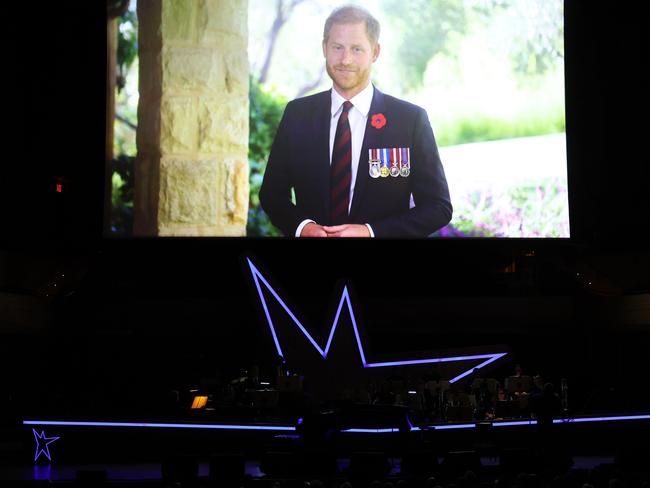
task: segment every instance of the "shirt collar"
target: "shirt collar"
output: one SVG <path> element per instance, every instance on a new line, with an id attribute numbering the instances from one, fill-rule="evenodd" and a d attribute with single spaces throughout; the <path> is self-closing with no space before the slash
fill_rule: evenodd
<path id="1" fill-rule="evenodd" d="M 368 115 L 372 101 L 374 92 L 374 88 L 372 83 L 369 83 L 368 86 L 352 98 L 350 100 L 354 107 L 365 117 Z M 340 111 L 343 104 L 346 100 L 332 87 L 331 94 L 331 115 L 332 117 Z"/>

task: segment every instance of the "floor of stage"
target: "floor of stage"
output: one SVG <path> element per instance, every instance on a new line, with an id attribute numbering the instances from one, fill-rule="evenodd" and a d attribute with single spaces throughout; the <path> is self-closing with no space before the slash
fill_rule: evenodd
<path id="1" fill-rule="evenodd" d="M 388 458 L 392 467 L 391 476 L 401 477 L 401 458 L 406 452 L 427 451 L 437 458 L 437 466 L 443 468 L 446 454 L 472 452 L 480 461 L 479 469 L 486 473 L 498 473 L 507 469 L 507 454 L 516 454 L 538 452 L 542 431 L 533 419 L 513 419 L 490 422 L 461 422 L 414 426 L 405 431 L 388 424 L 381 428 L 351 428 L 339 430 L 321 440 L 321 432 L 315 437 L 307 430 L 300 430 L 305 424 L 301 420 L 294 426 L 256 422 L 237 424 L 184 422 L 176 423 L 157 423 L 138 421 L 107 421 L 32 419 L 23 421 L 20 433 L 13 446 L 6 443 L 0 444 L 0 480 L 49 480 L 63 484 L 76 479 L 79 471 L 84 475 L 117 482 L 162 480 L 162 460 L 184 455 L 198 466 L 198 477 L 208 479 L 210 474 L 210 459 L 224 464 L 234 452 L 245 464 L 244 472 L 254 483 L 272 478 L 262 471 L 263 456 L 270 453 L 299 458 L 305 448 L 317 448 L 310 453 L 327 452 L 337 460 L 336 480 L 346 478 L 353 454 L 372 451 Z M 646 471 L 648 450 L 631 444 L 629 439 L 650 438 L 650 412 L 614 416 L 561 418 L 554 420 L 552 430 L 556 454 L 573 459 L 572 470 L 589 470 L 601 465 L 610 465 L 627 460 Z M 288 462 L 286 456 L 277 462 Z"/>
<path id="2" fill-rule="evenodd" d="M 161 480 L 161 463 L 143 463 L 141 464 L 68 464 L 40 464 L 6 467 L 0 467 L 0 480 L 36 480 L 71 481 L 75 479 L 78 471 L 106 471 L 107 481 L 136 481 Z M 573 469 L 590 470 L 600 465 L 614 463 L 614 456 L 573 456 Z M 247 460 L 245 467 L 245 474 L 253 478 L 261 478 L 265 475 L 260 469 L 260 460 Z M 400 458 L 390 458 L 392 469 L 388 477 L 400 477 Z M 205 478 L 209 477 L 209 465 L 207 461 L 199 463 L 198 477 Z M 490 457 L 481 457 L 481 466 L 498 466 L 498 459 Z M 349 466 L 349 459 L 342 458 L 337 460 L 340 473 L 344 473 Z M 438 459 L 442 463 L 442 457 Z"/>

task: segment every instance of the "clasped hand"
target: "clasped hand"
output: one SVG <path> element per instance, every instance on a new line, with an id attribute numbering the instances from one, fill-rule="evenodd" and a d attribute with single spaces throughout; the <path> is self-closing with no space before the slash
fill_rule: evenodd
<path id="1" fill-rule="evenodd" d="M 366 237 L 370 237 L 370 233 L 367 226 L 362 224 L 348 224 L 336 226 L 324 226 L 314 223 L 309 223 L 303 228 L 300 237 L 307 237 L 319 238 L 328 237 L 355 237 L 359 238 Z"/>

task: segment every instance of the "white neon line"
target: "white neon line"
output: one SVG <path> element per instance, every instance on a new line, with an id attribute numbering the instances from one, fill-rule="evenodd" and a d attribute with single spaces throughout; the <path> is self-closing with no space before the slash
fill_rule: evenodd
<path id="1" fill-rule="evenodd" d="M 331 328 L 328 340 L 326 345 L 325 352 L 325 358 L 329 351 L 334 335 L 335 331 L 337 327 L 341 311 L 343 306 L 344 300 L 344 294 L 342 294 L 339 303 L 333 324 Z"/>
<path id="2" fill-rule="evenodd" d="M 445 425 L 441 425 L 431 426 L 436 430 L 445 430 L 458 429 L 475 428 L 476 424 L 472 423 L 470 424 L 459 424 Z"/>
<path id="3" fill-rule="evenodd" d="M 490 358 L 490 362 L 494 360 L 495 354 L 484 354 L 482 355 L 465 356 L 447 357 L 413 360 L 393 361 L 389 362 L 373 363 L 367 364 L 367 367 L 378 367 L 397 366 L 410 365 L 425 364 L 443 362 L 465 361 L 466 360 L 481 359 Z M 469 370 L 470 374 L 476 367 Z"/>
<path id="4" fill-rule="evenodd" d="M 80 421 L 61 421 L 39 420 L 24 420 L 22 425 L 57 426 L 103 427 L 125 427 L 148 428 L 169 428 L 192 429 L 234 430 L 295 431 L 296 427 L 290 426 L 252 425 L 220 424 L 193 424 L 171 423 L 133 422 L 102 422 Z"/>
<path id="5" fill-rule="evenodd" d="M 276 425 L 214 424 L 161 423 L 147 422 L 110 422 L 39 420 L 23 420 L 23 425 L 52 426 L 104 427 L 151 428 L 209 429 L 216 430 L 249 430 L 272 431 L 296 431 L 295 426 Z M 610 421 L 650 420 L 650 414 L 632 415 L 597 417 L 587 417 L 567 419 L 554 419 L 553 424 L 580 423 Z M 432 425 L 423 428 L 442 430 L 473 428 L 477 427 L 477 423 L 468 423 L 466 424 Z M 530 420 L 493 422 L 491 426 L 498 427 L 535 425 L 538 421 Z M 356 428 L 343 430 L 343 432 L 370 433 L 378 433 L 399 432 L 397 428 L 360 429 Z M 421 427 L 412 427 L 411 431 L 419 431 Z"/>
<path id="6" fill-rule="evenodd" d="M 278 353 L 280 357 L 284 356 L 275 331 L 267 304 L 262 292 L 257 275 L 256 270 L 253 270 L 254 266 L 249 259 L 249 262 L 255 283 L 264 311 L 269 326 L 271 330 L 273 340 L 275 344 Z"/>
<path id="7" fill-rule="evenodd" d="M 650 420 L 650 415 L 627 415 L 623 416 L 616 416 L 594 417 L 573 418 L 555 419 L 553 421 L 554 424 L 575 423 L 593 422 L 612 421 L 618 421 L 641 420 Z"/>
<path id="8" fill-rule="evenodd" d="M 348 291 L 346 286 L 344 292 L 345 294 L 352 323 L 353 329 L 357 343 L 359 352 L 363 367 L 367 367 L 367 364 L 364 351 L 363 346 L 358 329 L 356 322 L 356 318 L 352 307 Z"/>
<path id="9" fill-rule="evenodd" d="M 508 353 L 496 353 L 488 356 L 491 356 L 491 358 L 473 368 L 469 369 L 463 373 L 450 380 L 449 379 L 449 383 L 453 383 L 465 377 L 472 373 L 475 369 L 479 369 L 499 359 Z"/>
<path id="10" fill-rule="evenodd" d="M 367 363 L 364 350 L 347 287 L 344 287 L 324 351 L 318 344 L 277 293 L 255 266 L 249 258 L 247 258 L 268 323 L 279 355 L 283 357 L 282 350 L 259 281 L 260 279 L 269 291 L 302 332 L 316 350 L 326 359 L 332 344 L 336 329 L 338 325 L 344 301 L 346 301 L 352 324 L 363 368 L 371 368 L 425 364 L 483 359 L 487 360 L 453 378 L 448 382 L 453 383 L 471 374 L 476 370 L 490 364 L 508 353 L 499 353 L 475 355 L 396 361 L 373 363 Z M 384 156 L 389 149 L 383 148 Z"/>
<path id="11" fill-rule="evenodd" d="M 502 421 L 494 422 L 493 421 L 492 426 L 496 427 L 511 426 L 532 425 L 536 425 L 538 421 L 534 420 L 524 420 L 522 421 Z"/>
<path id="12" fill-rule="evenodd" d="M 399 429 L 391 428 L 372 429 L 366 428 L 349 428 L 351 429 L 346 429 L 342 430 L 342 432 L 351 433 L 388 433 L 399 432 Z"/>
<path id="13" fill-rule="evenodd" d="M 257 269 L 249 259 L 249 262 L 255 275 L 259 277 L 274 297 L 291 318 L 294 322 L 300 329 L 310 342 L 323 357 L 325 353 L 289 308 L 273 288 L 264 277 Z M 272 322 L 268 322 L 270 326 L 273 327 Z"/>

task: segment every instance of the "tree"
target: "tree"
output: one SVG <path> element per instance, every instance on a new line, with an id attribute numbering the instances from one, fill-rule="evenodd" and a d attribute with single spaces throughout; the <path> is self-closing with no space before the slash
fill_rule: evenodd
<path id="1" fill-rule="evenodd" d="M 287 22 L 296 6 L 304 2 L 306 0 L 276 0 L 275 18 L 268 35 L 268 41 L 265 59 L 259 77 L 259 83 L 266 83 L 270 67 L 273 57 L 278 37 L 282 28 Z"/>
<path id="2" fill-rule="evenodd" d="M 509 14 L 521 19 L 516 25 L 520 26 L 514 34 L 512 45 L 511 54 L 516 72 L 525 75 L 542 75 L 555 67 L 558 60 L 564 59 L 564 25 L 562 0 L 521 0 L 512 2 L 509 7 Z"/>
<path id="3" fill-rule="evenodd" d="M 397 49 L 399 66 L 395 68 L 400 70 L 402 83 L 405 90 L 412 90 L 421 86 L 428 63 L 436 55 L 440 53 L 449 54 L 449 41 L 453 34 L 465 32 L 467 22 L 465 6 L 457 0 L 409 0 L 407 9 L 403 0 L 383 0 L 382 4 L 383 10 L 387 13 L 392 28 L 399 32 L 401 41 Z"/>
<path id="4" fill-rule="evenodd" d="M 277 42 L 282 30 L 288 23 L 296 7 L 306 2 L 317 3 L 317 0 L 276 0 L 274 19 L 268 34 L 265 50 L 266 54 L 257 80 L 260 84 L 268 83 L 269 73 L 277 48 Z M 307 82 L 296 91 L 295 98 L 304 96 L 321 84 L 325 71 L 324 66 L 315 75 L 313 79 Z"/>
<path id="5" fill-rule="evenodd" d="M 131 66 L 138 56 L 137 31 L 138 26 L 136 13 L 132 10 L 127 10 L 119 18 L 117 50 L 117 83 L 118 92 L 122 90 L 126 83 L 126 76 Z"/>
<path id="6" fill-rule="evenodd" d="M 509 49 L 514 71 L 518 74 L 525 76 L 543 75 L 556 66 L 558 61 L 564 59 L 564 29 L 563 0 L 465 0 L 466 5 L 472 9 L 484 23 L 493 20 L 496 16 L 501 16 L 507 25 L 511 26 L 509 34 Z"/>

